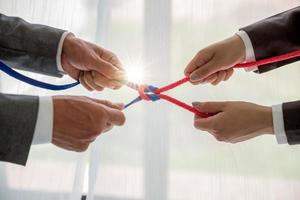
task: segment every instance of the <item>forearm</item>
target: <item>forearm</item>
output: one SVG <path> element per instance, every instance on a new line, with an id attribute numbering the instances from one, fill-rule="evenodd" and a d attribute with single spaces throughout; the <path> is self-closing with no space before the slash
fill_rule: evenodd
<path id="1" fill-rule="evenodd" d="M 250 39 L 251 43 L 253 47 L 255 59 L 258 60 L 286 53 L 300 49 L 300 37 L 299 39 L 300 31 L 298 28 L 300 25 L 300 7 L 295 8 L 265 19 L 246 27 L 239 29 L 246 32 Z M 295 58 L 289 60 L 266 65 L 259 67 L 257 72 L 262 73 L 299 60 L 299 58 Z"/>
<path id="2" fill-rule="evenodd" d="M 38 97 L 32 96 L 27 96 L 4 94 L 0 94 L 0 128 L 1 132 L 0 143 L 0 160 L 3 161 L 15 163 L 25 165 L 27 160 L 36 124 L 39 102 Z"/>
<path id="3" fill-rule="evenodd" d="M 59 51 L 59 47 L 66 33 L 62 30 L 43 25 L 35 24 L 31 24 L 18 17 L 10 17 L 0 14 L 0 59 L 11 67 L 20 69 L 39 73 L 54 76 L 61 76 L 58 66 L 60 66 L 60 57 L 61 51 Z"/>

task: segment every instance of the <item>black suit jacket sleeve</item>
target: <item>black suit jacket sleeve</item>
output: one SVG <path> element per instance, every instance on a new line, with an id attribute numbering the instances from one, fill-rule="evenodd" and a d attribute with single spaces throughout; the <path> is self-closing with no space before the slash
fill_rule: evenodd
<path id="1" fill-rule="evenodd" d="M 6 16 L 0 13 L 0 60 L 10 66 L 10 67 L 33 72 L 57 77 L 61 77 L 62 75 L 57 68 L 57 63 L 56 59 L 59 42 L 62 36 L 65 31 L 51 27 L 43 25 L 37 24 L 32 24 L 20 18 L 16 17 L 12 17 Z"/>
<path id="2" fill-rule="evenodd" d="M 300 7 L 297 7 L 278 14 L 255 23 L 249 26 L 239 29 L 246 32 L 250 39 L 253 46 L 256 60 L 264 59 L 265 58 L 279 55 L 297 50 L 300 50 Z M 287 136 L 287 140 L 289 144 L 300 144 L 300 100 L 295 102 L 289 102 L 283 104 L 283 115 L 285 130 Z M 300 58 L 295 58 L 284 61 L 265 65 L 260 67 L 256 72 L 261 73 L 269 71 L 290 63 L 294 62 L 300 59 Z"/>
<path id="3" fill-rule="evenodd" d="M 264 59 L 265 58 L 279 55 L 297 50 L 300 50 L 300 6 L 289 10 L 270 17 L 240 29 L 246 32 L 250 39 L 253 46 L 256 60 Z M 260 66 L 257 72 L 260 73 L 266 72 L 296 61 L 300 59 L 300 58 L 293 58 L 293 59 L 265 65 L 264 66 Z"/>
<path id="4" fill-rule="evenodd" d="M 56 59 L 58 46 L 64 31 L 62 30 L 43 25 L 35 24 L 31 24 L 18 17 L 9 17 L 0 13 L 0 60 L 12 67 L 33 72 L 47 75 L 60 77 L 61 75 L 57 68 L 57 63 Z M 10 162 L 25 165 L 27 160 L 37 120 L 39 105 L 38 97 L 30 96 L 12 95 L 0 93 L 0 161 Z"/>
<path id="5" fill-rule="evenodd" d="M 29 154 L 30 148 L 32 141 L 35 128 L 38 111 L 39 102 L 38 97 L 32 96 L 17 95 L 5 94 L 0 93 L 0 161 L 12 162 L 18 164 L 25 165 Z"/>

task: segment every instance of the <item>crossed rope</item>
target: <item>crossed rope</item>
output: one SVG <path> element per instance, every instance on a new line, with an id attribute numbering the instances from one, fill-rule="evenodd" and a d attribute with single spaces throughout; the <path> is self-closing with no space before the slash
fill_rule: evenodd
<path id="1" fill-rule="evenodd" d="M 156 101 L 162 99 L 174 104 L 197 115 L 201 117 L 208 117 L 214 115 L 211 113 L 204 113 L 197 110 L 193 107 L 168 95 L 162 94 L 164 92 L 172 89 L 176 87 L 189 81 L 189 77 L 186 77 L 166 86 L 159 88 L 155 87 L 151 85 L 141 85 L 135 88 L 138 92 L 139 96 L 126 105 L 125 108 L 129 107 L 129 106 L 142 100 L 151 101 Z M 60 85 L 56 85 L 36 80 L 19 73 L 8 66 L 4 63 L 0 61 L 0 70 L 12 77 L 33 86 L 49 90 L 65 90 L 76 86 L 80 84 L 79 81 L 70 84 Z M 257 61 L 245 63 L 240 63 L 232 67 L 234 68 L 247 68 L 255 66 L 259 67 L 268 64 L 282 61 L 287 60 L 293 58 L 300 57 L 300 49 L 295 51 L 284 54 L 268 58 L 262 59 Z"/>
<path id="2" fill-rule="evenodd" d="M 155 102 L 161 99 L 163 99 L 178 106 L 195 114 L 201 117 L 208 117 L 214 114 L 208 113 L 201 112 L 197 110 L 193 107 L 179 100 L 167 95 L 163 94 L 162 93 L 172 89 L 189 81 L 189 77 L 185 77 L 185 78 L 179 80 L 175 82 L 160 88 L 155 87 L 151 85 L 140 85 L 137 89 L 139 96 L 126 105 L 125 104 L 125 108 L 126 108 L 142 100 Z"/>
<path id="3" fill-rule="evenodd" d="M 185 78 L 179 80 L 175 82 L 160 88 L 155 87 L 151 85 L 141 85 L 134 89 L 138 90 L 139 96 L 126 105 L 125 104 L 125 108 L 126 108 L 142 100 L 155 102 L 161 99 L 163 99 L 178 106 L 195 114 L 201 117 L 205 118 L 214 115 L 213 113 L 207 113 L 201 112 L 197 110 L 193 107 L 179 100 L 167 95 L 161 93 L 170 90 L 176 87 L 189 81 L 189 77 L 185 77 Z M 236 64 L 233 68 L 248 68 L 256 66 L 259 67 L 268 64 L 282 61 L 287 60 L 293 58 L 300 57 L 300 50 L 296 50 L 298 51 L 295 51 L 280 55 L 256 61 L 245 63 Z"/>

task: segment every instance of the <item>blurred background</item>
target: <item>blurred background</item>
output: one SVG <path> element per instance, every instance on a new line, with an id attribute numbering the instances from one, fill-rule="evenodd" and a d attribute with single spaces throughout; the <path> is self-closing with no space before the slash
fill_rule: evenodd
<path id="1" fill-rule="evenodd" d="M 217 200 L 264 199 L 273 200 L 286 199 L 295 200 L 300 198 L 300 146 L 278 145 L 274 136 L 262 136 L 243 143 L 233 144 L 220 143 L 207 133 L 196 130 L 193 126 L 193 115 L 188 112 L 163 101 L 153 103 L 142 102 L 124 110 L 127 120 L 125 125 L 100 136 L 87 152 L 78 154 L 61 150 L 52 145 L 38 145 L 32 147 L 26 168 L 20 166 L 4 163 L 0 163 L 0 199 L 35 200 L 62 199 L 77 200 L 83 199 L 96 200 Z M 144 72 L 143 82 L 161 86 L 182 78 L 185 66 L 198 50 L 212 43 L 233 35 L 240 28 L 259 20 L 299 5 L 298 0 L 183 0 L 19 0 L 0 0 L 0 12 L 7 15 L 22 17 L 32 23 L 40 23 L 67 30 L 78 36 L 111 50 L 117 54 L 127 69 L 139 70 Z M 167 93 L 189 103 L 196 101 L 217 101 L 236 100 L 247 101 L 269 106 L 288 101 L 299 100 L 300 69 L 298 62 L 261 75 L 237 69 L 229 81 L 218 86 L 204 85 L 194 86 L 186 84 Z M 81 86 L 67 91 L 59 92 L 51 92 L 34 88 L 14 80 L 1 73 L 0 92 L 8 93 L 42 95 L 82 95 L 119 102 L 128 102 L 137 95 L 135 91 L 125 87 L 117 91 L 106 90 L 102 92 L 87 92 Z M 27 75 L 46 82 L 65 83 L 73 82 L 68 76 L 60 79 L 22 72 Z"/>

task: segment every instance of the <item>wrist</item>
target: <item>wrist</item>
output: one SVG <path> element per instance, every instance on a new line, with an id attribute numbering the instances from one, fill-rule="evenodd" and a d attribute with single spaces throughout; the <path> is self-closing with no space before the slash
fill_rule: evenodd
<path id="1" fill-rule="evenodd" d="M 245 45 L 242 39 L 237 35 L 233 35 L 232 37 L 233 41 L 233 45 L 237 51 L 236 50 L 237 58 L 237 63 L 241 63 L 245 61 L 246 57 L 246 53 L 245 49 L 246 49 Z"/>
<path id="2" fill-rule="evenodd" d="M 74 54 L 77 50 L 76 46 L 77 42 L 76 43 L 77 38 L 76 37 L 73 33 L 69 33 L 64 40 L 61 56 L 61 64 L 62 68 L 67 75 L 68 73 L 68 75 L 76 80 L 78 80 L 79 73 L 78 69 L 73 66 L 75 66 L 72 61 L 73 57 L 77 55 L 74 55 Z"/>
<path id="3" fill-rule="evenodd" d="M 259 114 L 261 116 L 261 120 L 262 124 L 261 123 L 262 129 L 261 127 L 260 131 L 266 134 L 274 134 L 273 122 L 272 113 L 272 108 L 270 107 L 263 106 Z"/>
<path id="4" fill-rule="evenodd" d="M 74 46 L 74 45 L 76 38 L 76 37 L 73 33 L 69 33 L 64 40 L 63 47 L 63 51 L 61 52 L 66 53 Z"/>

